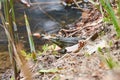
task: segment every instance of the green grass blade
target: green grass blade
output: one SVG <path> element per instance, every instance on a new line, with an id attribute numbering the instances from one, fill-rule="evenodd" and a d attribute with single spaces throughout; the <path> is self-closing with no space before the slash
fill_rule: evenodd
<path id="1" fill-rule="evenodd" d="M 14 10 L 14 6 L 13 3 L 14 5 L 13 0 L 10 0 L 10 4 L 12 16 L 12 19 L 15 23 L 15 15 Z"/>
<path id="2" fill-rule="evenodd" d="M 32 36 L 31 32 L 30 27 L 27 16 L 25 15 L 27 14 L 24 14 L 26 26 L 27 31 L 28 35 L 29 42 L 32 55 L 33 59 L 36 59 L 35 50 L 34 42 Z"/>
<path id="3" fill-rule="evenodd" d="M 105 9 L 109 16 L 107 16 L 111 18 L 110 19 L 112 22 L 117 33 L 117 36 L 120 37 L 120 26 L 115 14 L 114 11 L 111 6 L 109 1 L 107 0 L 100 0 L 101 3 L 104 9 Z"/>

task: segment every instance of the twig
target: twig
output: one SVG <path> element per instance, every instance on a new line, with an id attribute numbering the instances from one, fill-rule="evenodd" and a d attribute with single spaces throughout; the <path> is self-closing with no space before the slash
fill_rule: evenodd
<path id="1" fill-rule="evenodd" d="M 77 33 L 78 32 L 79 32 L 86 28 L 90 26 L 94 26 L 102 22 L 102 19 L 99 20 L 99 21 L 94 24 L 83 26 L 83 28 L 82 29 L 78 29 L 78 30 L 72 33 L 67 37 L 69 37 Z"/>
<path id="2" fill-rule="evenodd" d="M 61 2 L 62 1 L 57 1 L 55 2 L 40 2 L 30 3 L 31 5 L 35 5 L 48 4 L 60 4 Z"/>
<path id="3" fill-rule="evenodd" d="M 70 30 L 62 29 L 59 31 L 70 32 L 74 32 L 75 31 L 79 29 L 76 29 Z"/>
<path id="4" fill-rule="evenodd" d="M 81 8 L 80 7 L 76 0 L 73 0 L 73 1 L 78 8 L 79 9 L 82 11 L 85 11 Z"/>

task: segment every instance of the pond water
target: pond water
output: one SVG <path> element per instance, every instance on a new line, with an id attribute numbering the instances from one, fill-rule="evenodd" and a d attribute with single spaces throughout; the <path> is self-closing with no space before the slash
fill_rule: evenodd
<path id="1" fill-rule="evenodd" d="M 76 20 L 79 19 L 80 15 L 81 17 L 81 13 L 80 11 L 75 9 L 71 9 L 70 7 L 66 7 L 64 6 L 60 3 L 57 3 L 61 1 L 62 0 L 49 0 L 51 1 L 47 0 L 31 0 L 31 6 L 30 8 L 26 8 L 22 6 L 18 6 L 17 4 L 18 9 L 17 7 L 16 12 L 16 16 L 18 17 L 22 17 L 25 10 L 27 14 L 28 18 L 29 16 L 30 25 L 33 33 L 34 32 L 41 32 L 54 33 L 58 31 L 59 29 L 65 25 L 70 24 Z M 22 18 L 18 18 L 18 22 L 19 20 L 20 19 Z M 23 20 L 21 21 L 24 21 L 24 17 Z M 20 21 L 19 23 L 21 23 Z M 19 26 L 21 26 L 20 24 Z"/>
<path id="2" fill-rule="evenodd" d="M 17 23 L 19 35 L 20 37 L 21 35 L 20 39 L 22 39 L 26 41 L 27 39 L 26 29 L 24 19 L 24 13 L 25 11 L 28 17 L 32 33 L 38 32 L 39 33 L 47 33 L 51 34 L 56 33 L 62 28 L 64 28 L 64 26 L 68 25 L 74 22 L 80 18 L 81 14 L 80 10 L 72 9 L 73 8 L 63 6 L 60 2 L 62 0 L 31 0 L 31 7 L 27 7 L 24 5 L 17 2 L 15 4 L 15 12 Z M 36 43 L 40 42 L 40 43 L 44 42 L 43 40 L 39 39 L 40 40 L 36 39 L 35 40 Z M 0 35 L 0 39 L 3 39 L 2 36 L 3 35 L 5 35 L 3 31 L 2 33 L 4 34 Z M 6 40 L 2 40 L 4 41 Z"/>

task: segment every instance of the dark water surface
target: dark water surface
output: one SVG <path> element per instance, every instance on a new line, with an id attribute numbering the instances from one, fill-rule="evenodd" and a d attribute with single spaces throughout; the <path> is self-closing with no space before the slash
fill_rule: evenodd
<path id="1" fill-rule="evenodd" d="M 78 10 L 72 9 L 70 7 L 66 7 L 59 3 L 51 3 L 53 2 L 60 2 L 60 0 L 31 0 L 31 6 L 32 7 L 28 8 L 23 7 L 23 8 L 19 6 L 18 10 L 16 7 L 16 17 L 19 17 L 18 20 L 19 21 L 19 19 L 22 19 L 21 18 L 25 10 L 27 14 L 28 15 L 32 31 L 33 32 L 41 32 L 54 33 L 58 31 L 59 31 L 59 29 L 65 25 L 69 24 L 73 22 L 79 18 L 81 14 L 82 13 Z M 45 2 L 49 4 L 39 4 L 40 2 L 42 3 L 46 3 Z M 23 21 L 24 21 L 24 17 L 22 20 Z M 19 22 L 19 23 L 23 23 L 21 22 Z M 49 1 L 50 3 L 48 3 Z M 21 26 L 20 24 L 19 26 Z"/>
<path id="2" fill-rule="evenodd" d="M 31 0 L 31 7 L 29 7 L 29 8 L 24 5 L 17 2 L 15 4 L 15 12 L 18 28 L 18 32 L 20 37 L 21 35 L 20 39 L 27 40 L 26 28 L 25 26 L 24 17 L 24 13 L 25 11 L 28 17 L 32 33 L 38 32 L 41 33 L 48 33 L 53 34 L 51 33 L 56 33 L 62 28 L 66 25 L 68 25 L 74 22 L 80 18 L 81 14 L 81 12 L 80 11 L 75 9 L 71 9 L 70 7 L 66 7 L 59 3 L 57 3 L 61 1 L 59 0 Z M 2 30 L 3 32 L 0 33 L 0 41 L 2 41 L 2 39 L 6 39 L 7 38 L 2 36 L 5 36 L 4 31 L 0 28 L 0 32 Z M 35 40 L 35 44 L 44 42 L 43 40 L 39 39 L 40 40 L 36 39 Z M 41 3 L 39 2 L 44 3 L 46 2 L 46 4 L 39 4 Z M 48 3 L 49 2 L 51 3 Z M 52 3 L 53 2 L 55 3 Z"/>

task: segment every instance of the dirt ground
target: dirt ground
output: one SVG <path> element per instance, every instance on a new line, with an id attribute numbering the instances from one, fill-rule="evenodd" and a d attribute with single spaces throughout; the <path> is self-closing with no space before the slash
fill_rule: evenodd
<path id="1" fill-rule="evenodd" d="M 39 71 L 40 69 L 45 70 L 53 69 L 58 69 L 58 71 L 54 72 L 50 72 L 38 73 L 35 79 L 36 80 L 119 80 L 120 73 L 119 68 L 114 68 L 116 69 L 111 70 L 104 61 L 103 57 L 101 56 L 99 51 L 97 50 L 91 54 L 89 55 L 84 48 L 85 46 L 78 52 L 76 53 L 68 53 L 57 56 L 50 54 L 46 54 L 42 56 L 38 57 L 38 60 L 35 67 L 34 66 L 35 71 Z M 103 52 L 103 56 L 108 57 L 107 55 L 110 54 L 110 55 L 113 59 L 115 61 L 119 63 L 120 59 L 120 49 L 119 51 L 120 46 L 119 44 L 115 45 L 117 44 L 115 43 L 119 43 L 119 40 L 115 39 L 115 31 L 111 27 L 113 26 L 109 26 L 109 29 L 107 26 L 108 31 L 103 35 L 98 37 L 95 41 L 86 43 L 86 46 L 92 44 L 95 47 L 94 45 L 97 45 L 97 43 L 95 42 L 105 40 L 107 44 L 105 44 L 106 48 L 105 46 L 102 50 Z M 110 45 L 108 48 L 107 45 L 108 45 L 111 40 L 113 44 L 112 44 L 111 48 Z"/>

